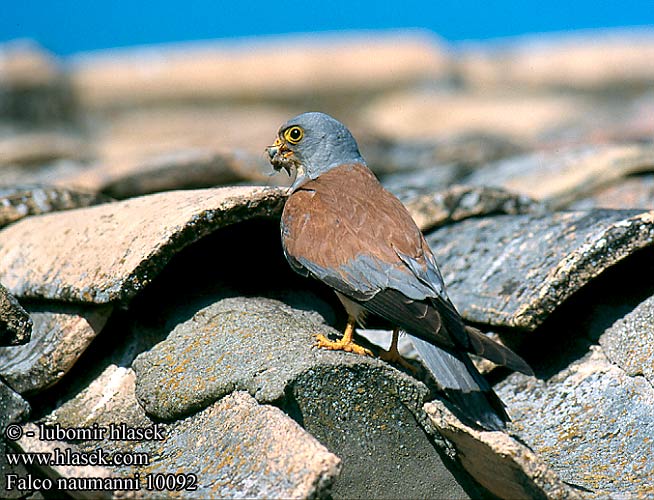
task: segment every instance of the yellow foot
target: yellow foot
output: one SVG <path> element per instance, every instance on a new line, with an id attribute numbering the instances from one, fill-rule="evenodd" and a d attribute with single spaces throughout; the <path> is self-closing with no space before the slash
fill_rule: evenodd
<path id="1" fill-rule="evenodd" d="M 385 361 L 393 363 L 397 363 L 406 369 L 410 370 L 413 374 L 417 374 L 417 369 L 403 358 L 396 349 L 389 350 L 380 350 L 379 358 Z"/>
<path id="2" fill-rule="evenodd" d="M 315 336 L 316 338 L 316 342 L 313 346 L 333 350 L 341 350 L 361 355 L 373 356 L 371 351 L 354 343 L 353 341 L 341 339 L 337 341 L 332 341 L 321 334 L 319 334 Z"/>

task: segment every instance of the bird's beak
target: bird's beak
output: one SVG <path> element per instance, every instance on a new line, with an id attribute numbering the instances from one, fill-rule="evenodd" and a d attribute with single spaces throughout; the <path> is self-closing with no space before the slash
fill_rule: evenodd
<path id="1" fill-rule="evenodd" d="M 277 138 L 273 145 L 266 148 L 271 163 L 275 171 L 280 171 L 283 167 L 287 172 L 290 177 L 291 174 L 290 166 L 288 161 L 284 161 L 290 152 L 286 148 L 283 142 L 280 138 Z"/>

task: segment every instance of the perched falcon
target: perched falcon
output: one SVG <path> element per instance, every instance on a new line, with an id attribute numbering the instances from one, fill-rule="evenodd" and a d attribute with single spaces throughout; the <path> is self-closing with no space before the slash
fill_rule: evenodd
<path id="1" fill-rule="evenodd" d="M 267 149 L 274 170 L 284 169 L 296 175 L 282 214 L 281 229 L 284 253 L 292 268 L 302 275 L 318 279 L 334 289 L 348 313 L 348 322 L 343 338 L 333 342 L 319 334 L 318 346 L 366 355 L 371 353 L 353 342 L 354 327 L 364 314 L 371 313 L 385 319 L 395 326 L 391 348 L 383 357 L 395 361 L 401 361 L 397 348 L 398 330 L 407 332 L 438 385 L 463 417 L 488 430 L 502 430 L 509 418 L 501 401 L 484 378 L 477 371 L 467 353 L 475 353 L 497 363 L 528 374 L 532 373 L 526 362 L 506 347 L 494 342 L 477 330 L 467 327 L 447 295 L 442 277 L 434 257 L 423 236 L 408 212 L 399 200 L 383 188 L 366 164 L 351 133 L 342 123 L 323 113 L 313 112 L 299 115 L 283 125 L 274 144 Z"/>

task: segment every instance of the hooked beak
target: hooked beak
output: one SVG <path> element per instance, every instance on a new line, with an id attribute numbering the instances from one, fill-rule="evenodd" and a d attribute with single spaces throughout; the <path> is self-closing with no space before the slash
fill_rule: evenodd
<path id="1" fill-rule="evenodd" d="M 290 167 L 288 162 L 284 161 L 290 152 L 286 148 L 283 142 L 280 138 L 277 138 L 273 145 L 266 148 L 271 163 L 275 171 L 280 171 L 283 167 L 289 176 L 291 175 Z"/>

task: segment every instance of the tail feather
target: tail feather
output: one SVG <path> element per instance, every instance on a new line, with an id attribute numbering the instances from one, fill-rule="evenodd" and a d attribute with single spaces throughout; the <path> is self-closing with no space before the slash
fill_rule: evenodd
<path id="1" fill-rule="evenodd" d="M 529 375 L 534 374 L 530 366 L 518 355 L 508 348 L 494 341 L 475 328 L 466 325 L 465 329 L 468 334 L 473 353 L 485 358 L 497 364 L 508 367 L 510 369 Z"/>
<path id="2" fill-rule="evenodd" d="M 500 431 L 505 429 L 505 425 L 510 419 L 504 405 L 489 384 L 477 370 L 467 354 L 462 352 L 454 354 L 444 350 L 420 339 L 412 336 L 412 341 L 421 358 L 436 382 L 447 397 L 448 401 L 458 410 L 457 415 L 463 420 L 468 420 L 487 430 Z"/>

